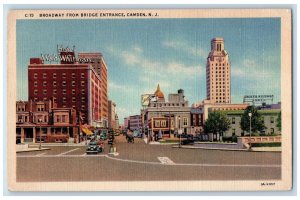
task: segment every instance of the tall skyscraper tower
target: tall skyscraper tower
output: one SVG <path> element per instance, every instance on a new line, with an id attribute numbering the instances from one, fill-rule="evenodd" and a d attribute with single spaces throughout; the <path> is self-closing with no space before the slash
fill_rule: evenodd
<path id="1" fill-rule="evenodd" d="M 231 67 L 228 53 L 224 50 L 224 38 L 213 38 L 211 41 L 211 50 L 207 58 L 206 71 L 206 82 L 207 100 L 209 100 L 213 103 L 220 103 L 225 104 L 223 103 L 230 104 L 231 102 Z"/>

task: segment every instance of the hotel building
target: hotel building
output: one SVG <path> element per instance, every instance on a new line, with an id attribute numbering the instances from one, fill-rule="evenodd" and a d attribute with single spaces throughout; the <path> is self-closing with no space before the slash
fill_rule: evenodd
<path id="1" fill-rule="evenodd" d="M 28 81 L 29 99 L 36 101 L 45 101 L 52 98 L 57 105 L 58 108 L 69 108 L 76 109 L 78 115 L 81 115 L 82 123 L 98 127 L 107 127 L 108 114 L 107 91 L 107 68 L 101 54 L 100 53 L 90 54 L 79 54 L 80 57 L 97 57 L 88 62 L 80 63 L 73 59 L 66 61 L 61 60 L 61 62 L 57 64 L 45 64 L 41 58 L 31 58 L 28 68 Z M 65 55 L 73 57 L 75 56 L 74 50 L 70 52 L 60 52 L 60 56 Z"/>

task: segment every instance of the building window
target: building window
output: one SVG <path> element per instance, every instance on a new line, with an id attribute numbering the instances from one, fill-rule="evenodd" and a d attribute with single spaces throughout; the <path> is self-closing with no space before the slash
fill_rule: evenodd
<path id="1" fill-rule="evenodd" d="M 84 78 L 85 77 L 84 73 L 81 73 L 81 78 Z"/>
<path id="2" fill-rule="evenodd" d="M 37 87 L 37 81 L 34 81 L 34 87 Z"/>
<path id="3" fill-rule="evenodd" d="M 53 81 L 53 87 L 56 87 L 57 86 L 57 82 L 55 81 Z"/>
<path id="4" fill-rule="evenodd" d="M 72 85 L 74 88 L 75 84 L 75 81 L 72 81 Z"/>
<path id="5" fill-rule="evenodd" d="M 83 97 L 81 98 L 82 102 L 85 102 L 85 97 Z"/>
<path id="6" fill-rule="evenodd" d="M 55 88 L 53 91 L 53 95 L 56 95 L 57 94 L 57 90 Z"/>
<path id="7" fill-rule="evenodd" d="M 72 89 L 72 94 L 75 94 L 75 89 Z"/>
<path id="8" fill-rule="evenodd" d="M 47 81 L 43 81 L 43 86 L 47 86 Z"/>
<path id="9" fill-rule="evenodd" d="M 62 97 L 64 98 L 62 99 L 64 104 L 66 101 L 66 97 Z"/>
<path id="10" fill-rule="evenodd" d="M 76 102 L 76 97 L 72 97 L 72 102 Z"/>
<path id="11" fill-rule="evenodd" d="M 81 86 L 84 87 L 85 85 L 85 81 L 81 81 Z"/>
<path id="12" fill-rule="evenodd" d="M 65 79 L 66 77 L 66 73 L 62 73 L 62 78 Z"/>
<path id="13" fill-rule="evenodd" d="M 43 91 L 44 96 L 45 95 L 47 95 L 47 90 L 45 88 Z"/>
<path id="14" fill-rule="evenodd" d="M 34 95 L 37 95 L 38 91 L 36 88 L 34 91 Z"/>
<path id="15" fill-rule="evenodd" d="M 82 89 L 81 92 L 84 96 L 85 93 L 85 89 Z"/>
<path id="16" fill-rule="evenodd" d="M 62 115 L 62 122 L 65 122 L 66 118 L 65 120 L 65 115 Z"/>
<path id="17" fill-rule="evenodd" d="M 155 127 L 160 127 L 160 121 L 159 120 L 155 120 Z"/>
<path id="18" fill-rule="evenodd" d="M 66 81 L 63 81 L 62 84 L 62 86 L 66 86 Z"/>
<path id="19" fill-rule="evenodd" d="M 235 131 L 237 130 L 233 129 L 232 130 L 232 136 L 235 136 L 236 135 Z"/>
<path id="20" fill-rule="evenodd" d="M 53 73 L 53 79 L 56 79 L 56 73 Z"/>
<path id="21" fill-rule="evenodd" d="M 270 123 L 274 123 L 274 117 L 270 117 Z"/>
<path id="22" fill-rule="evenodd" d="M 74 72 L 73 74 L 72 72 L 72 78 L 75 78 L 76 77 Z"/>
<path id="23" fill-rule="evenodd" d="M 188 125 L 188 118 L 184 117 L 183 120 L 183 125 L 186 126 Z"/>
<path id="24" fill-rule="evenodd" d="M 38 74 L 36 73 L 34 73 L 34 79 L 37 79 L 38 78 Z"/>
<path id="25" fill-rule="evenodd" d="M 82 105 L 81 108 L 81 110 L 85 110 L 85 105 Z"/>
<path id="26" fill-rule="evenodd" d="M 166 120 L 162 120 L 161 123 L 161 127 L 166 127 Z"/>
<path id="27" fill-rule="evenodd" d="M 46 79 L 47 77 L 47 73 L 43 73 L 43 79 Z"/>

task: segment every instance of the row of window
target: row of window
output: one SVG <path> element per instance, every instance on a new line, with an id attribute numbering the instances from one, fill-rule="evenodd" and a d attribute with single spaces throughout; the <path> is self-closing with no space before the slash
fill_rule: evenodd
<path id="1" fill-rule="evenodd" d="M 153 107 L 156 107 L 157 104 L 159 108 L 160 107 L 165 106 L 163 107 L 170 106 L 181 106 L 179 105 L 184 106 L 186 105 L 183 103 L 182 104 L 176 103 L 158 103 L 160 104 L 155 103 L 154 102 Z"/>
<path id="2" fill-rule="evenodd" d="M 62 92 L 63 95 L 66 95 L 67 94 L 67 90 L 65 89 L 63 89 Z M 57 89 L 53 89 L 52 94 L 55 95 L 57 94 Z M 34 95 L 37 95 L 39 91 L 37 90 L 39 89 L 34 89 Z M 47 91 L 48 91 L 47 89 L 43 89 L 43 94 L 46 95 L 47 95 Z M 81 94 L 84 95 L 85 95 L 85 89 L 81 89 Z M 76 94 L 76 90 L 74 89 L 72 89 L 72 94 Z"/>
<path id="3" fill-rule="evenodd" d="M 62 73 L 61 76 L 64 80 L 67 76 L 66 73 Z M 43 73 L 42 76 L 43 74 L 43 79 L 47 79 L 47 77 L 48 73 Z M 57 73 L 53 73 L 52 75 L 53 79 L 56 79 L 57 77 Z M 71 74 L 72 78 L 77 78 L 76 75 L 76 73 L 73 73 Z M 34 79 L 37 79 L 38 77 L 38 73 L 34 73 Z M 81 78 L 85 78 L 85 73 L 81 73 Z"/>
<path id="4" fill-rule="evenodd" d="M 232 124 L 235 124 L 236 122 L 236 121 L 235 117 L 232 117 L 231 120 L 232 120 Z M 274 123 L 274 118 L 272 115 L 270 118 L 270 123 Z M 264 123 L 264 117 L 262 118 L 263 120 Z"/>
<path id="5" fill-rule="evenodd" d="M 219 63 L 219 65 L 218 64 L 217 62 L 215 65 L 216 66 L 221 66 L 225 66 L 224 62 L 223 64 L 221 63 Z M 212 66 L 214 66 L 213 62 L 211 65 Z M 229 66 L 228 62 L 227 65 L 228 66 Z"/>
<path id="6" fill-rule="evenodd" d="M 57 81 L 53 81 L 52 83 L 53 87 L 57 87 L 58 86 Z M 67 87 L 67 83 L 66 81 L 62 81 L 61 84 L 61 86 L 65 87 L 66 85 Z M 76 81 L 72 81 L 71 84 L 72 87 L 75 87 L 76 85 Z M 34 81 L 34 87 L 37 87 L 38 85 L 38 81 Z M 43 81 L 43 86 L 46 87 L 48 83 L 46 82 L 48 81 Z M 84 87 L 85 85 L 85 81 L 81 81 L 81 86 Z"/>

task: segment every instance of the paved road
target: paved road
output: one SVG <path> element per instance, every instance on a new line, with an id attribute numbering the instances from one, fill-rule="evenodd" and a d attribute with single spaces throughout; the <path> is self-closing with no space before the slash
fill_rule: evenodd
<path id="1" fill-rule="evenodd" d="M 118 156 L 108 154 L 109 147 L 107 144 L 104 152 L 97 155 L 86 155 L 84 146 L 62 147 L 50 147 L 51 150 L 39 152 L 26 152 L 17 154 L 17 181 L 117 181 L 174 180 L 254 180 L 277 179 L 281 178 L 281 152 L 259 152 L 227 151 L 213 150 L 172 148 L 172 145 L 146 145 L 142 139 L 136 139 L 134 144 L 126 142 L 123 136 L 118 136 L 116 139 Z"/>

